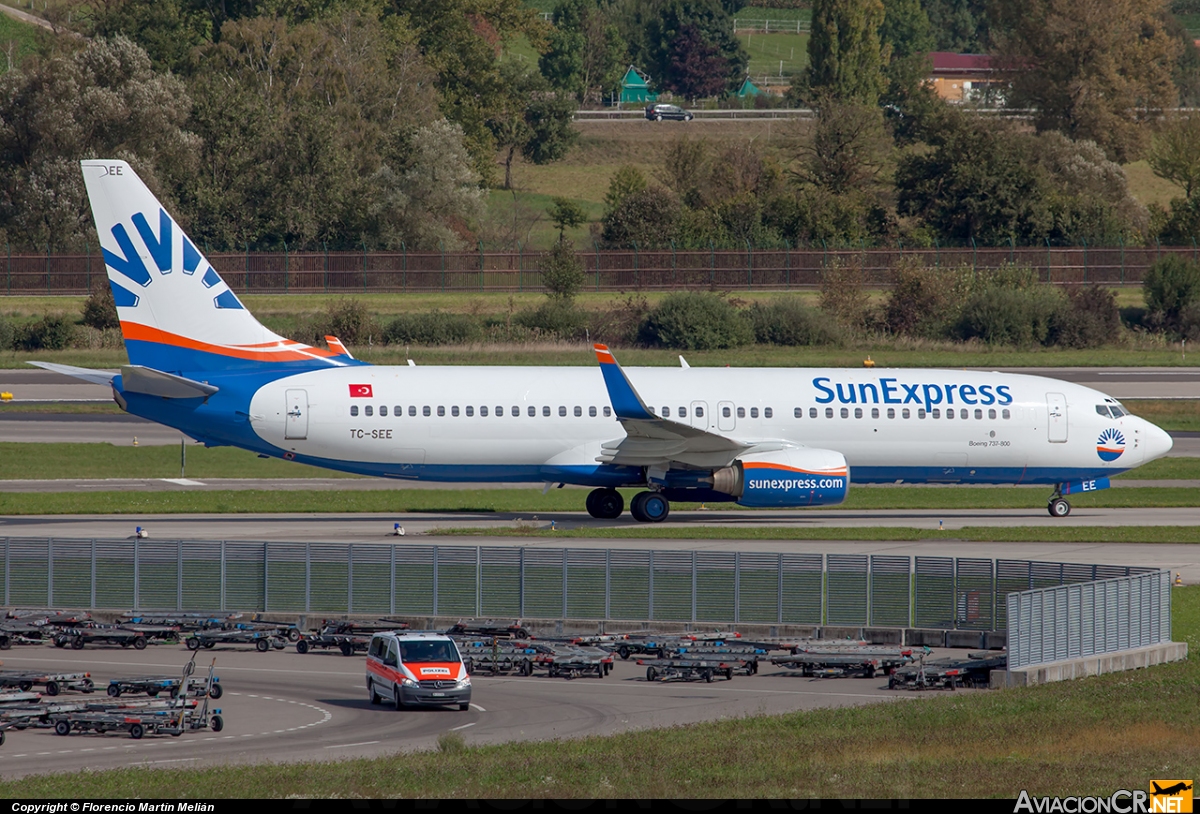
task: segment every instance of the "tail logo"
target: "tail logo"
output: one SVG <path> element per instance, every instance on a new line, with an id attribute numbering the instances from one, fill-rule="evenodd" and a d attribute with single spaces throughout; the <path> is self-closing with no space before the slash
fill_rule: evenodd
<path id="1" fill-rule="evenodd" d="M 153 278 L 142 256 L 137 250 L 124 223 L 118 223 L 110 230 L 121 254 L 103 248 L 105 263 L 112 271 L 144 289 L 152 284 Z M 159 273 L 165 275 L 172 273 L 174 223 L 161 207 L 158 213 L 158 234 L 154 232 L 145 214 L 139 211 L 132 216 L 131 221 Z M 182 253 L 182 270 L 184 275 L 194 276 L 201 266 L 203 257 L 186 236 L 181 233 Z M 110 280 L 116 306 L 121 307 L 137 307 L 141 296 L 115 280 Z M 244 307 L 227 287 L 213 299 L 215 308 L 240 310 Z M 216 271 L 205 262 L 201 280 L 205 288 L 211 289 L 224 283 Z"/>
<path id="2" fill-rule="evenodd" d="M 1100 434 L 1097 444 L 1097 452 L 1102 461 L 1109 462 L 1115 461 L 1122 455 L 1126 444 L 1126 440 L 1121 432 L 1113 427 L 1105 430 Z"/>

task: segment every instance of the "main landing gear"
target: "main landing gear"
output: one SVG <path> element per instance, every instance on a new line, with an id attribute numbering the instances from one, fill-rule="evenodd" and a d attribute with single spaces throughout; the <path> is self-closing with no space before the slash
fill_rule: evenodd
<path id="1" fill-rule="evenodd" d="M 1071 510 L 1071 504 L 1061 496 L 1061 485 L 1058 485 L 1049 500 L 1047 507 L 1049 514 L 1053 517 L 1060 518 L 1068 516 Z"/>
<path id="2" fill-rule="evenodd" d="M 631 502 L 630 511 L 634 519 L 640 522 L 660 522 L 668 516 L 670 510 L 669 501 L 659 492 L 645 491 L 636 495 Z M 598 519 L 614 519 L 620 516 L 624 509 L 624 498 L 614 489 L 599 488 L 592 491 L 586 499 L 586 507 L 589 514 Z"/>

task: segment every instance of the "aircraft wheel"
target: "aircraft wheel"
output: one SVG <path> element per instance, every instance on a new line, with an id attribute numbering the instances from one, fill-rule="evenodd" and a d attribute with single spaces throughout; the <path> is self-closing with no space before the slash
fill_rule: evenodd
<path id="1" fill-rule="evenodd" d="M 1049 502 L 1048 507 L 1049 514 L 1053 517 L 1060 518 L 1068 516 L 1071 510 L 1071 506 L 1067 500 L 1059 498 Z"/>
<path id="2" fill-rule="evenodd" d="M 659 493 L 653 492 L 640 492 L 634 499 L 631 505 L 631 515 L 640 522 L 661 522 L 669 515 L 669 501 Z"/>
<path id="3" fill-rule="evenodd" d="M 620 516 L 624 509 L 624 500 L 621 494 L 614 489 L 598 488 L 589 493 L 586 500 L 586 507 L 589 514 L 593 517 L 599 519 L 614 519 Z"/>

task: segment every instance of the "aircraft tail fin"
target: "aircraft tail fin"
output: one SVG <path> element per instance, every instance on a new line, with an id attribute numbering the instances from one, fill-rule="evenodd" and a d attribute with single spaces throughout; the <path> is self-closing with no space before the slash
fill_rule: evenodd
<path id="1" fill-rule="evenodd" d="M 127 163 L 117 160 L 86 160 L 80 163 L 131 365 L 169 372 L 213 371 L 275 367 L 302 369 L 361 364 L 338 352 L 305 345 L 272 332 L 254 318 L 222 278 Z"/>

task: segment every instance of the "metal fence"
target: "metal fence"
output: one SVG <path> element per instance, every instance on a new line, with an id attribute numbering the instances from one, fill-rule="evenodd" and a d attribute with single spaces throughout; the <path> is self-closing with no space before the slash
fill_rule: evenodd
<path id="1" fill-rule="evenodd" d="M 1156 571 L 1127 577 L 1101 580 L 1008 594 L 1007 601 L 1009 623 L 1008 648 L 1009 669 L 1136 648 L 1171 641 L 1171 587 L 1169 571 Z"/>
<path id="2" fill-rule="evenodd" d="M 893 269 L 906 257 L 924 265 L 989 269 L 1015 263 L 1035 269 L 1043 282 L 1054 284 L 1140 285 L 1149 266 L 1165 254 L 1199 258 L 1198 246 L 1038 247 L 997 247 L 967 246 L 918 249 L 894 248 L 756 247 L 748 244 L 740 248 L 583 249 L 577 253 L 585 268 L 586 291 L 660 290 L 695 288 L 787 290 L 818 287 L 823 269 L 836 265 L 859 270 L 866 286 L 890 286 Z M 540 250 L 488 251 L 404 252 L 259 252 L 209 253 L 208 258 L 237 294 L 471 291 L 542 291 Z M 7 255 L 1 280 L 4 294 L 86 294 L 105 273 L 102 257 L 96 254 Z"/>
<path id="3" fill-rule="evenodd" d="M 5 606 L 52 606 L 118 610 L 203 610 L 620 620 L 735 624 L 740 623 L 1004 630 L 1007 617 L 1004 595 L 1011 591 L 1126 576 L 1146 569 L 1117 566 L 965 558 L 687 551 L 559 549 L 388 544 L 53 539 L 16 537 L 2 539 Z"/>

